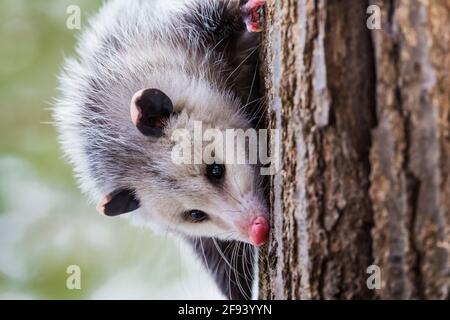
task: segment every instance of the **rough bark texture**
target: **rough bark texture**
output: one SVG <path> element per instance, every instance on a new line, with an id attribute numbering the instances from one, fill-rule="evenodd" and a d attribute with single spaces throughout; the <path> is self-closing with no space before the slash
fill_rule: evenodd
<path id="1" fill-rule="evenodd" d="M 270 128 L 282 129 L 281 170 L 272 177 L 270 198 L 273 230 L 269 245 L 262 253 L 260 266 L 262 299 L 450 298 L 450 81 L 450 0 L 382 0 L 373 2 L 360 0 L 269 0 L 266 11 L 267 21 L 263 53 L 263 74 L 268 104 L 268 119 Z M 379 265 L 381 271 L 382 289 L 368 290 L 366 269 L 373 264 Z M 367 9 L 373 3 L 381 8 L 381 30 L 368 30 L 366 23 L 368 18 Z"/>

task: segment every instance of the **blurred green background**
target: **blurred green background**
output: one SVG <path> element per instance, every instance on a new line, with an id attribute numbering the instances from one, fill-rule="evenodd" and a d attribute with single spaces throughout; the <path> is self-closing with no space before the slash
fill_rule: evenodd
<path id="1" fill-rule="evenodd" d="M 174 298 L 191 299 L 220 297 L 195 259 L 175 241 L 166 236 L 154 236 L 151 231 L 133 227 L 123 218 L 107 218 L 96 214 L 94 206 L 87 203 L 76 187 L 70 167 L 62 159 L 55 131 L 51 123 L 51 103 L 56 94 L 57 78 L 64 57 L 74 54 L 75 38 L 79 31 L 66 29 L 67 7 L 71 5 L 80 5 L 82 16 L 81 32 L 86 25 L 87 19 L 102 3 L 98 0 L 0 0 L 0 280 L 0 299 L 170 299 Z M 70 290 L 66 288 L 67 268 L 71 265 L 78 265 L 81 269 L 81 290 Z"/>

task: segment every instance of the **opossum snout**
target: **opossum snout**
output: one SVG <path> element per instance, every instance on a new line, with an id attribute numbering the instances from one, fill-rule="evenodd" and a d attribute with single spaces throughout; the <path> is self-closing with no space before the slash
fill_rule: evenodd
<path id="1" fill-rule="evenodd" d="M 266 243 L 269 237 L 269 223 L 268 223 L 266 218 L 264 217 L 257 217 L 250 226 L 249 233 L 249 239 L 251 243 L 255 246 L 261 246 Z"/>
<path id="2" fill-rule="evenodd" d="M 266 218 L 262 216 L 258 216 L 260 217 L 255 218 L 251 224 L 248 230 L 249 238 L 250 243 L 254 245 L 255 246 L 259 246 L 263 245 L 267 242 L 269 235 L 269 224 Z"/>
<path id="3" fill-rule="evenodd" d="M 261 212 L 253 212 L 250 219 L 246 218 L 243 220 L 246 222 L 238 222 L 238 227 L 248 242 L 257 247 L 264 245 L 267 241 L 269 237 L 269 223 L 267 217 Z"/>

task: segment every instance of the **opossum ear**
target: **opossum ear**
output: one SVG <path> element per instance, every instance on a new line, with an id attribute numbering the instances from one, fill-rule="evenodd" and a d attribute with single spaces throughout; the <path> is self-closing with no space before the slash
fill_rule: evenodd
<path id="1" fill-rule="evenodd" d="M 161 91 L 157 89 L 147 89 L 136 92 L 132 99 L 130 109 L 132 121 L 141 133 L 147 136 L 162 136 L 164 128 L 170 116 L 173 112 L 173 105 L 171 99 Z"/>
<path id="2" fill-rule="evenodd" d="M 130 212 L 135 210 L 139 208 L 140 204 L 139 200 L 135 196 L 134 191 L 127 189 L 117 189 L 111 193 L 101 200 L 97 206 L 97 210 L 101 213 L 107 216 L 116 216 Z"/>

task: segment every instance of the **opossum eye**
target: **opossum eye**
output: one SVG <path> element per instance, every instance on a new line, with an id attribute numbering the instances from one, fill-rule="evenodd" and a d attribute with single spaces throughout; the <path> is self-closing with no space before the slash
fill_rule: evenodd
<path id="1" fill-rule="evenodd" d="M 225 173 L 225 166 L 221 164 L 215 164 L 215 163 L 211 165 L 208 165 L 206 170 L 207 172 L 207 177 L 212 181 L 216 182 L 222 179 Z"/>
<path id="2" fill-rule="evenodd" d="M 101 213 L 107 216 L 116 216 L 130 212 L 136 210 L 140 207 L 140 202 L 135 196 L 133 190 L 125 189 L 118 189 L 111 193 L 101 200 L 96 209 Z"/>
<path id="3" fill-rule="evenodd" d="M 137 92 L 133 97 L 130 108 L 132 121 L 140 132 L 144 135 L 149 136 L 162 136 L 164 128 L 173 111 L 173 105 L 171 99 L 161 91 L 157 89 L 147 89 Z"/>
<path id="4" fill-rule="evenodd" d="M 185 213 L 187 221 L 196 222 L 202 222 L 208 219 L 208 215 L 202 211 L 198 210 L 192 210 Z"/>

